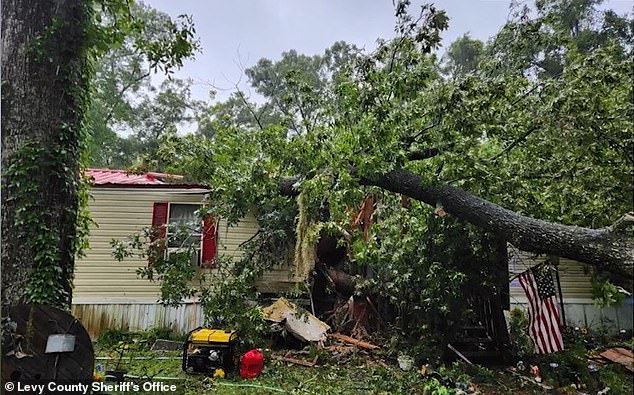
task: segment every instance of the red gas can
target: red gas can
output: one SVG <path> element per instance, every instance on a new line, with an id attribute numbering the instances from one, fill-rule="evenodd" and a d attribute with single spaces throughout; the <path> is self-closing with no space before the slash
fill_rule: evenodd
<path id="1" fill-rule="evenodd" d="M 264 365 L 264 356 L 261 352 L 256 349 L 252 349 L 244 354 L 241 359 L 240 376 L 244 379 L 256 378 L 260 375 L 263 369 Z"/>

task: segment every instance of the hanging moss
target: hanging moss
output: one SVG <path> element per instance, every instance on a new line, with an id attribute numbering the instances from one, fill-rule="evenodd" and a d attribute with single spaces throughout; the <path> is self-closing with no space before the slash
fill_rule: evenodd
<path id="1" fill-rule="evenodd" d="M 316 236 L 319 232 L 317 224 L 311 219 L 306 206 L 306 194 L 300 193 L 297 199 L 299 213 L 296 228 L 296 239 L 294 257 L 294 262 L 296 267 L 295 274 L 298 278 L 305 279 L 311 273 L 314 268 L 316 260 Z"/>

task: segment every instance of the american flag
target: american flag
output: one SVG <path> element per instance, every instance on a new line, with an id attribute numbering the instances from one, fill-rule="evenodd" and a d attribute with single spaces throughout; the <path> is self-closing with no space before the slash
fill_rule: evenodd
<path id="1" fill-rule="evenodd" d="M 529 334 L 536 346 L 539 353 L 549 353 L 563 351 L 564 347 L 561 331 L 561 318 L 555 295 L 556 295 L 555 288 L 550 270 L 546 267 L 533 267 L 519 275 L 519 281 L 526 294 L 528 299 L 529 323 Z"/>

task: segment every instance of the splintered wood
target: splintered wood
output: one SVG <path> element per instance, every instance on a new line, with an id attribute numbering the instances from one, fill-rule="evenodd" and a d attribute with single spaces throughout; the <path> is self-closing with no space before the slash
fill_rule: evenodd
<path id="1" fill-rule="evenodd" d="M 381 347 L 374 345 L 370 343 L 355 339 L 349 336 L 344 335 L 342 334 L 336 333 L 334 334 L 330 334 L 329 337 L 334 339 L 360 347 L 369 350 L 376 350 Z"/>
<path id="2" fill-rule="evenodd" d="M 303 366 L 310 367 L 314 367 L 317 363 L 319 356 L 315 356 L 313 360 L 312 361 L 308 361 L 290 357 L 286 356 L 280 356 L 274 355 L 273 354 L 272 359 L 284 362 L 291 363 Z"/>
<path id="3" fill-rule="evenodd" d="M 615 363 L 617 363 L 623 366 L 631 372 L 634 372 L 634 357 L 632 351 L 627 349 L 618 347 L 609 349 L 601 353 L 600 356 Z"/>

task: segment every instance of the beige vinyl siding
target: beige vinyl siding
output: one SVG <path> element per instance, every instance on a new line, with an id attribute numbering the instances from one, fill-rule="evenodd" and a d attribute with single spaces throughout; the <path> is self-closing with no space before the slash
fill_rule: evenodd
<path id="1" fill-rule="evenodd" d="M 564 299 L 564 303 L 568 299 L 572 301 L 581 299 L 584 301 L 588 301 L 592 299 L 592 291 L 591 276 L 588 271 L 586 265 L 566 258 L 559 258 L 559 275 Z"/>
<path id="2" fill-rule="evenodd" d="M 249 214 L 236 225 L 230 227 L 225 220 L 220 220 L 218 227 L 218 254 L 223 254 L 238 259 L 243 255 L 242 247 L 245 242 L 249 241 L 258 230 L 257 220 L 253 214 Z M 295 288 L 296 284 L 303 280 L 294 276 L 294 266 L 288 265 L 278 265 L 263 274 L 256 284 L 258 291 L 268 293 L 277 293 L 289 290 Z M 284 253 L 280 250 L 280 254 Z"/>
<path id="3" fill-rule="evenodd" d="M 73 302 L 77 304 L 108 303 L 155 303 L 160 293 L 158 284 L 137 277 L 136 271 L 147 264 L 146 260 L 137 258 L 126 258 L 120 263 L 113 258 L 110 242 L 114 239 L 123 239 L 151 225 L 153 202 L 190 203 L 200 204 L 205 194 L 203 190 L 170 190 L 135 188 L 95 188 L 91 191 L 93 198 L 89 202 L 89 210 L 97 226 L 93 226 L 89 237 L 90 247 L 86 252 L 86 256 L 76 262 Z M 226 221 L 221 219 L 218 225 L 218 253 L 238 258 L 242 253 L 240 245 L 251 238 L 257 231 L 258 227 L 255 216 L 251 213 L 237 225 L 229 227 Z M 260 284 L 262 291 L 269 292 L 287 289 L 295 284 L 288 274 L 291 268 L 278 268 L 265 274 Z"/>
<path id="4" fill-rule="evenodd" d="M 585 266 L 578 262 L 564 258 L 552 258 L 559 261 L 558 269 L 564 303 L 591 303 L 592 296 L 591 291 L 591 277 L 585 270 Z M 517 250 L 511 247 L 509 251 L 509 272 L 511 277 L 515 276 L 535 265 L 544 261 L 547 257 L 543 256 L 537 257 L 533 254 Z M 517 279 L 510 283 L 510 291 L 511 303 L 526 303 L 526 297 Z"/>
<path id="5" fill-rule="evenodd" d="M 159 293 L 159 286 L 145 279 L 138 278 L 136 272 L 138 268 L 147 265 L 147 261 L 136 257 L 125 259 L 121 262 L 116 261 L 112 255 L 112 249 L 110 244 L 113 239 L 124 240 L 127 236 L 132 235 L 151 225 L 153 202 L 201 203 L 205 191 L 179 190 L 166 190 L 134 188 L 100 188 L 96 187 L 91 190 L 92 198 L 89 202 L 89 210 L 96 225 L 91 228 L 89 239 L 90 245 L 85 257 L 79 259 L 76 265 L 74 285 L 74 303 L 92 303 L 116 301 L 126 302 L 139 301 L 157 301 Z"/>

